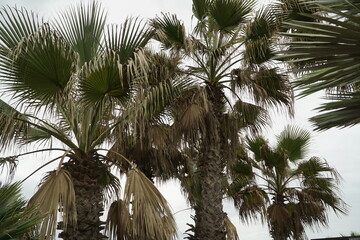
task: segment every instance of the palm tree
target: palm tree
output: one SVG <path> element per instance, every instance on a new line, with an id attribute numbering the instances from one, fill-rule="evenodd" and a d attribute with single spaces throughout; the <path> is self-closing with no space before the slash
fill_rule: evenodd
<path id="1" fill-rule="evenodd" d="M 293 40 L 289 44 L 289 49 L 279 53 L 279 58 L 285 59 L 294 65 L 293 71 L 296 73 L 305 73 L 299 80 L 295 82 L 295 86 L 301 91 L 300 95 L 305 96 L 323 90 L 327 91 L 326 97 L 329 101 L 321 105 L 318 109 L 320 114 L 310 119 L 315 125 L 317 130 L 323 130 L 335 127 L 345 127 L 352 126 L 360 122 L 360 118 L 358 109 L 360 104 L 358 87 L 359 75 L 359 29 L 360 18 L 359 3 L 356 1 L 317 1 L 321 11 L 316 14 L 303 14 L 304 17 L 313 19 L 313 22 L 293 21 L 286 23 L 286 26 L 296 30 L 298 33 L 283 34 Z"/>
<path id="2" fill-rule="evenodd" d="M 174 239 L 176 232 L 175 223 L 166 201 L 136 165 L 112 148 L 122 136 L 117 134 L 127 132 L 136 135 L 141 125 L 148 116 L 146 110 L 148 105 L 152 106 L 152 112 L 156 112 L 158 107 L 165 105 L 167 100 L 154 98 L 154 94 L 143 94 L 142 89 L 157 93 L 157 88 L 166 88 L 169 96 L 175 96 L 186 84 L 175 84 L 170 80 L 145 89 L 144 85 L 149 86 L 152 67 L 148 51 L 144 48 L 152 34 L 138 19 L 129 19 L 121 26 L 112 25 L 106 26 L 106 15 L 99 3 L 93 2 L 68 9 L 51 22 L 44 22 L 35 14 L 24 9 L 6 7 L 0 11 L 0 76 L 3 94 L 8 99 L 0 102 L 1 148 L 8 148 L 13 144 L 45 144 L 38 150 L 13 156 L 12 159 L 35 152 L 52 151 L 62 151 L 61 155 L 49 161 L 45 165 L 59 160 L 58 168 L 45 176 L 38 190 L 29 202 L 31 206 L 40 204 L 36 214 L 46 215 L 40 226 L 40 238 L 54 239 L 59 211 L 63 221 L 57 225 L 62 231 L 59 236 L 65 239 L 99 239 L 105 237 L 101 232 L 105 224 L 99 219 L 103 215 L 104 203 L 112 199 L 116 200 L 111 206 L 108 216 L 110 237 L 129 239 Z M 123 199 L 119 194 L 119 179 L 110 170 L 115 167 L 128 176 Z M 56 139 L 58 147 L 43 148 Z M 124 169 L 124 161 L 132 167 Z M 109 156 L 110 152 L 118 157 Z"/>
<path id="3" fill-rule="evenodd" d="M 259 211 L 268 224 L 271 236 L 275 239 L 283 240 L 290 239 L 306 239 L 305 226 L 316 227 L 322 225 L 326 226 L 328 222 L 327 210 L 331 209 L 338 213 L 346 213 L 345 204 L 339 196 L 337 191 L 339 176 L 335 169 L 330 167 L 327 162 L 315 156 L 307 158 L 306 154 L 310 143 L 310 133 L 297 127 L 288 126 L 276 137 L 276 145 L 272 146 L 261 136 L 248 138 L 247 147 L 252 157 L 241 157 L 233 169 L 236 177 L 234 181 L 229 187 L 230 193 L 233 197 L 242 217 L 249 218 L 255 211 Z"/>
<path id="4" fill-rule="evenodd" d="M 197 89 L 187 92 L 173 109 L 174 123 L 177 129 L 181 129 L 185 138 L 184 146 L 194 149 L 200 154 L 196 163 L 201 189 L 200 199 L 196 204 L 196 237 L 200 239 L 225 239 L 224 214 L 222 207 L 222 200 L 224 192 L 224 168 L 234 147 L 238 142 L 238 128 L 246 124 L 246 120 L 253 121 L 263 118 L 262 124 L 267 121 L 264 107 L 284 105 L 291 106 L 291 96 L 286 77 L 279 74 L 277 68 L 267 66 L 267 61 L 272 54 L 271 50 L 272 46 L 270 40 L 277 26 L 272 14 L 266 10 L 259 11 L 253 21 L 249 22 L 248 18 L 253 9 L 255 1 L 221 0 L 210 1 L 200 0 L 193 0 L 193 12 L 197 22 L 192 34 L 187 34 L 181 21 L 174 15 L 165 14 L 152 20 L 152 25 L 156 32 L 154 38 L 160 42 L 162 47 L 170 56 L 183 58 L 182 70 L 190 79 L 198 85 Z M 228 90 L 237 96 L 235 103 L 227 94 Z M 250 97 L 253 102 L 245 102 Z M 245 94 L 240 97 L 240 92 Z"/>

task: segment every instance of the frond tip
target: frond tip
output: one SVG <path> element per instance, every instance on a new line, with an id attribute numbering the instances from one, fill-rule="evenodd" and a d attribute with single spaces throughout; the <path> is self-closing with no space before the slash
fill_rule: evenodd
<path id="1" fill-rule="evenodd" d="M 130 236 L 134 237 L 134 239 L 148 239 L 167 240 L 176 238 L 176 225 L 169 206 L 166 200 L 148 178 L 141 172 L 135 169 L 133 169 L 128 172 L 124 195 L 124 201 L 131 211 L 132 220 L 129 231 Z"/>

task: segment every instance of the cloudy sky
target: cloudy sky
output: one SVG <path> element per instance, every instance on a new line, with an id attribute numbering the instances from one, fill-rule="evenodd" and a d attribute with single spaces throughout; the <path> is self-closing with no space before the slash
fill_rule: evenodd
<path id="1" fill-rule="evenodd" d="M 333 237 L 350 234 L 351 231 L 360 232 L 360 176 L 359 172 L 360 144 L 360 126 L 344 129 L 334 129 L 323 132 L 313 132 L 313 136 L 310 155 L 318 156 L 326 159 L 331 166 L 336 168 L 343 178 L 341 186 L 342 197 L 349 206 L 349 215 L 336 217 L 332 212 L 329 216 L 329 227 L 315 230 L 307 230 L 309 238 Z M 139 16 L 145 19 L 153 17 L 161 13 L 173 13 L 183 20 L 189 30 L 191 26 L 191 0 L 102 0 L 103 6 L 108 11 L 108 23 L 122 23 L 128 16 Z M 304 128 L 311 130 L 311 126 L 307 119 L 315 114 L 313 110 L 322 102 L 321 98 L 322 94 L 317 94 L 295 101 L 296 115 L 294 119 L 274 115 L 273 126 L 265 131 L 265 135 L 271 140 L 275 134 L 279 133 L 286 124 L 295 124 Z M 46 20 L 50 18 L 68 6 L 80 2 L 75 0 L 0 0 L 0 5 L 23 6 L 36 12 Z M 174 212 L 182 211 L 175 215 L 177 220 L 179 232 L 179 239 L 182 239 L 181 235 L 187 229 L 186 222 L 192 223 L 190 217 L 191 211 L 183 209 L 189 208 L 181 194 L 179 186 L 175 181 L 158 186 L 170 203 Z M 261 239 L 266 240 L 270 239 L 267 228 L 257 222 L 246 224 L 241 224 L 238 219 L 236 210 L 232 206 L 230 202 L 225 202 L 225 209 L 233 222 L 237 226 L 239 235 L 242 240 L 256 240 Z M 16 176 L 16 180 L 21 180 L 43 163 L 51 156 L 37 155 L 22 160 Z M 32 194 L 43 172 L 27 180 L 24 185 L 24 192 L 28 197 Z M 7 153 L 0 153 L 1 157 Z"/>

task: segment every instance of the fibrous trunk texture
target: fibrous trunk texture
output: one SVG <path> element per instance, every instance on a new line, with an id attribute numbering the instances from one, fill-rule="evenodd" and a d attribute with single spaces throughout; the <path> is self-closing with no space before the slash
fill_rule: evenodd
<path id="1" fill-rule="evenodd" d="M 201 186 L 201 200 L 197 209 L 195 221 L 195 235 L 196 239 L 207 240 L 226 240 L 226 235 L 224 221 L 225 215 L 223 211 L 222 199 L 223 195 L 223 187 L 222 189 L 224 163 L 221 154 L 220 117 L 215 115 L 219 107 L 216 103 L 216 99 L 212 99 L 215 114 L 209 114 L 205 119 L 205 129 L 203 133 L 203 140 L 201 149 L 202 155 L 200 158 L 199 166 Z"/>
<path id="2" fill-rule="evenodd" d="M 77 225 L 68 224 L 66 229 L 64 229 L 61 223 L 58 228 L 64 230 L 59 235 L 59 237 L 67 240 L 90 240 L 107 239 L 101 232 L 104 228 L 104 222 L 99 219 L 103 214 L 103 187 L 98 182 L 101 173 L 105 167 L 104 165 L 96 161 L 90 157 L 81 156 L 83 158 L 70 161 L 65 167 L 71 175 L 74 185 L 75 195 L 76 199 L 77 221 Z"/>
<path id="3" fill-rule="evenodd" d="M 206 160 L 201 168 L 201 187 L 202 185 L 201 198 L 202 200 L 197 212 L 196 220 L 195 235 L 197 239 L 206 240 L 225 240 L 224 214 L 222 204 L 222 166 L 218 150 L 210 148 L 210 149 L 203 153 Z"/>

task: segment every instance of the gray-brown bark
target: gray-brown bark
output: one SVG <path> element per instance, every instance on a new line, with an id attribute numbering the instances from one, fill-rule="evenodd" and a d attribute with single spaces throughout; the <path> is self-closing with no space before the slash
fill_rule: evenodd
<path id="1" fill-rule="evenodd" d="M 203 154 L 204 160 L 201 167 L 201 183 L 202 187 L 201 196 L 202 200 L 196 214 L 196 222 L 195 235 L 197 239 L 208 240 L 212 239 L 225 240 L 224 214 L 222 204 L 222 181 L 223 177 L 222 172 L 222 164 L 218 149 L 209 147 Z"/>
<path id="2" fill-rule="evenodd" d="M 60 223 L 58 228 L 63 230 L 59 235 L 59 237 L 67 240 L 91 240 L 106 239 L 106 236 L 100 233 L 104 228 L 104 223 L 99 219 L 103 214 L 103 187 L 98 182 L 100 175 L 102 171 L 101 168 L 105 168 L 105 166 L 91 158 L 84 157 L 81 159 L 72 161 L 65 166 L 71 175 L 73 180 L 76 200 L 77 220 L 77 225 L 69 224 L 65 230 Z"/>
<path id="3" fill-rule="evenodd" d="M 224 220 L 225 215 L 223 211 L 222 196 L 223 198 L 223 170 L 224 166 L 223 159 L 221 155 L 221 143 L 220 120 L 222 112 L 221 109 L 221 98 L 223 93 L 218 89 L 215 88 L 210 90 L 210 98 L 214 111 L 209 113 L 205 120 L 205 127 L 203 133 L 202 147 L 201 148 L 202 155 L 200 158 L 199 168 L 201 185 L 201 200 L 197 209 L 195 221 L 195 235 L 196 239 L 207 240 L 226 240 L 226 234 Z"/>

